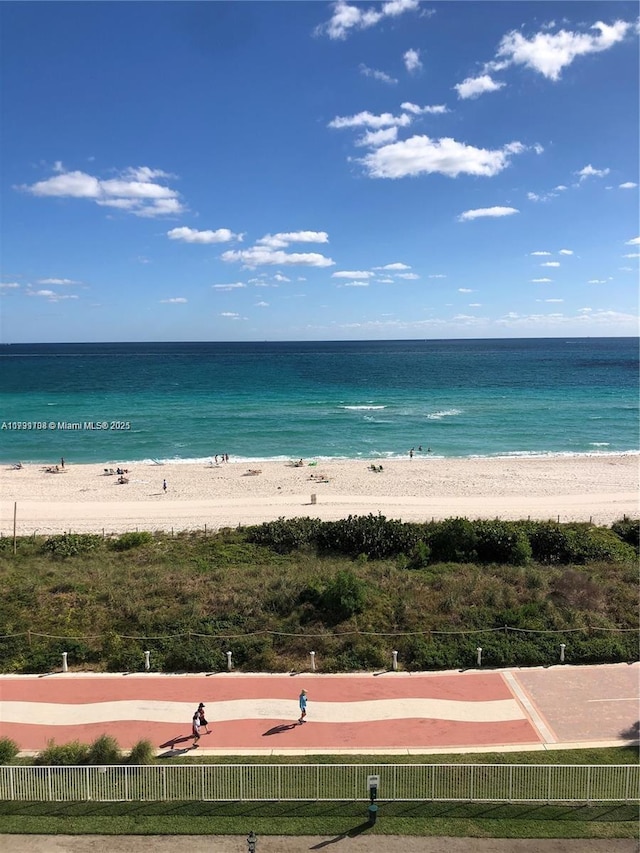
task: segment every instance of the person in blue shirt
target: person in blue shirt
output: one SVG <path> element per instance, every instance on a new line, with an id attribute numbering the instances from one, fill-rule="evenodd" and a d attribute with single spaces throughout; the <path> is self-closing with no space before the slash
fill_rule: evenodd
<path id="1" fill-rule="evenodd" d="M 305 690 L 302 690 L 299 696 L 300 717 L 298 721 L 301 724 L 306 721 L 307 694 Z"/>

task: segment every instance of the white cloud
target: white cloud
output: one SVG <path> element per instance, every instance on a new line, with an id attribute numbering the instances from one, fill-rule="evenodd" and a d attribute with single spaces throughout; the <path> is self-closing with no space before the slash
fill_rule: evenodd
<path id="1" fill-rule="evenodd" d="M 422 70 L 423 65 L 420 59 L 420 51 L 412 48 L 406 51 L 403 55 L 403 59 L 407 72 L 411 74 Z"/>
<path id="2" fill-rule="evenodd" d="M 364 76 L 375 79 L 390 85 L 397 84 L 398 80 L 392 77 L 388 74 L 379 70 L 373 69 L 362 63 L 358 66 L 360 71 Z"/>
<path id="3" fill-rule="evenodd" d="M 544 300 L 544 302 L 549 303 L 563 303 L 565 299 L 559 298 L 549 298 Z"/>
<path id="4" fill-rule="evenodd" d="M 160 300 L 161 303 L 172 304 L 182 304 L 187 303 L 188 299 L 181 297 L 176 297 Z"/>
<path id="5" fill-rule="evenodd" d="M 430 279 L 443 279 L 447 278 L 447 276 L 443 274 L 432 274 L 427 277 Z"/>
<path id="6" fill-rule="evenodd" d="M 473 308 L 477 308 L 482 307 L 482 303 L 469 303 L 469 307 Z"/>
<path id="7" fill-rule="evenodd" d="M 380 148 L 366 155 L 361 161 L 367 170 L 370 177 L 381 178 L 397 178 L 416 175 L 437 173 L 453 177 L 463 174 L 493 176 L 504 170 L 509 164 L 509 157 L 524 150 L 524 146 L 518 142 L 510 143 L 499 149 L 491 150 L 473 147 L 449 138 L 434 140 L 425 135 L 419 135 Z"/>
<path id="8" fill-rule="evenodd" d="M 640 245 L 640 236 L 639 236 L 626 241 L 625 245 Z"/>
<path id="9" fill-rule="evenodd" d="M 510 207 L 493 206 L 495 207 L 467 210 L 458 216 L 458 221 L 462 222 L 484 217 L 501 217 L 508 216 L 519 213 L 517 209 Z"/>
<path id="10" fill-rule="evenodd" d="M 81 283 L 74 280 L 63 278 L 44 278 L 37 281 L 38 284 L 47 285 L 76 285 Z"/>
<path id="11" fill-rule="evenodd" d="M 548 283 L 552 282 L 552 279 L 548 278 L 533 278 L 535 279 L 531 279 L 532 283 Z"/>
<path id="12" fill-rule="evenodd" d="M 557 194 L 553 192 L 538 194 L 531 192 L 527 192 L 527 199 L 534 202 L 545 202 L 552 198 L 557 197 Z"/>
<path id="13" fill-rule="evenodd" d="M 167 232 L 167 236 L 172 240 L 178 240 L 189 243 L 202 244 L 211 244 L 225 242 L 242 239 L 242 234 L 237 234 L 226 228 L 222 228 L 215 230 L 198 230 L 184 226 L 174 228 Z"/>
<path id="14" fill-rule="evenodd" d="M 599 21 L 589 29 L 598 31 L 597 35 L 560 30 L 556 33 L 540 32 L 528 39 L 517 31 L 512 31 L 503 36 L 496 56 L 504 58 L 507 63 L 523 65 L 541 74 L 547 78 L 556 81 L 560 78 L 562 70 L 573 62 L 576 57 L 606 50 L 624 39 L 631 24 L 617 20 L 611 27 Z"/>
<path id="15" fill-rule="evenodd" d="M 223 284 L 219 284 L 211 285 L 212 289 L 225 292 L 234 290 L 239 289 L 244 289 L 247 285 L 241 282 L 235 282 L 237 283 Z"/>
<path id="16" fill-rule="evenodd" d="M 279 250 L 274 250 L 266 246 L 255 246 L 249 249 L 238 251 L 227 251 L 222 254 L 222 260 L 226 262 L 241 262 L 245 268 L 251 269 L 263 265 L 274 265 L 278 266 L 295 265 L 305 265 L 315 267 L 326 267 L 336 264 L 332 259 L 318 253 L 289 253 Z"/>
<path id="17" fill-rule="evenodd" d="M 391 278 L 379 278 L 375 280 L 379 283 L 388 284 L 393 284 L 394 280 Z"/>
<path id="18" fill-rule="evenodd" d="M 337 285 L 340 287 L 368 287 L 370 283 L 369 281 L 350 281 L 343 284 Z"/>
<path id="19" fill-rule="evenodd" d="M 417 280 L 421 277 L 414 273 L 396 273 L 394 278 L 400 278 L 406 280 Z"/>
<path id="20" fill-rule="evenodd" d="M 468 77 L 461 83 L 454 86 L 458 94 L 458 99 L 474 99 L 485 93 L 497 91 L 504 87 L 505 83 L 493 80 L 490 75 L 485 74 L 474 78 Z"/>
<path id="21" fill-rule="evenodd" d="M 373 114 L 367 111 L 363 111 L 359 113 L 351 116 L 339 116 L 335 118 L 329 123 L 328 127 L 338 129 L 356 127 L 370 127 L 376 129 L 385 127 L 398 126 L 402 127 L 407 126 L 411 123 L 411 118 L 408 114 L 403 114 L 396 116 L 390 113 L 383 113 L 379 115 Z"/>
<path id="22" fill-rule="evenodd" d="M 379 270 L 398 270 L 402 271 L 411 269 L 410 265 L 405 264 L 401 262 L 396 262 L 376 267 L 372 269 Z"/>
<path id="23" fill-rule="evenodd" d="M 596 169 L 590 164 L 579 171 L 575 172 L 580 178 L 580 182 L 582 182 L 591 176 L 603 177 L 609 174 L 610 170 L 609 168 L 601 169 L 603 170 Z"/>
<path id="24" fill-rule="evenodd" d="M 292 280 L 287 277 L 279 273 L 276 273 L 273 277 L 275 281 L 282 282 L 289 282 Z"/>
<path id="25" fill-rule="evenodd" d="M 374 276 L 374 273 L 367 271 L 339 271 L 332 273 L 332 278 L 345 278 L 356 279 L 361 280 L 370 278 Z"/>
<path id="26" fill-rule="evenodd" d="M 368 131 L 355 142 L 355 146 L 376 147 L 394 142 L 397 138 L 398 129 L 395 127 L 385 128 L 373 131 Z"/>
<path id="27" fill-rule="evenodd" d="M 557 192 L 565 191 L 569 188 L 565 185 L 562 185 L 562 184 L 555 187 L 554 186 L 554 191 L 559 191 Z"/>
<path id="28" fill-rule="evenodd" d="M 327 232 L 321 231 L 298 231 L 296 232 L 281 232 L 272 235 L 268 234 L 256 241 L 257 246 L 264 246 L 273 249 L 287 248 L 292 242 L 315 243 L 329 243 Z"/>
<path id="29" fill-rule="evenodd" d="M 574 250 L 562 249 L 560 251 L 559 249 L 559 254 L 567 256 L 570 256 L 574 254 Z"/>
<path id="30" fill-rule="evenodd" d="M 458 288 L 458 292 L 467 294 L 470 293 L 475 292 L 471 289 L 467 288 Z"/>
<path id="31" fill-rule="evenodd" d="M 553 268 L 561 267 L 560 266 L 560 262 L 554 261 L 548 261 L 550 262 L 545 262 L 539 265 L 542 267 Z"/>
<path id="32" fill-rule="evenodd" d="M 544 153 L 544 148 L 541 144 L 537 143 L 533 144 L 533 148 L 536 154 L 540 155 L 540 154 Z"/>
<path id="33" fill-rule="evenodd" d="M 66 294 L 60 294 L 48 289 L 43 289 L 41 290 L 30 290 L 26 291 L 26 295 L 44 298 L 51 302 L 57 302 L 63 300 L 72 299 L 76 300 L 80 297 L 76 295 Z"/>
<path id="34" fill-rule="evenodd" d="M 640 257 L 640 253 L 629 253 L 622 256 L 625 258 L 636 258 Z"/>
<path id="35" fill-rule="evenodd" d="M 639 185 L 636 183 L 632 182 L 628 181 L 630 182 L 625 182 L 620 184 L 619 187 L 621 189 L 633 189 L 637 187 Z"/>
<path id="36" fill-rule="evenodd" d="M 435 115 L 448 113 L 449 111 L 446 105 L 428 105 L 421 107 L 410 102 L 403 102 L 401 105 L 401 109 L 414 115 L 433 114 Z"/>
<path id="37" fill-rule="evenodd" d="M 259 301 L 261 302 L 255 303 L 256 308 L 257 307 L 269 307 L 269 303 L 268 303 L 264 301 Z"/>
<path id="38" fill-rule="evenodd" d="M 99 205 L 119 209 L 140 217 L 151 217 L 181 213 L 186 209 L 178 197 L 178 193 L 166 185 L 154 182 L 153 178 L 164 178 L 173 177 L 164 172 L 146 167 L 129 168 L 123 171 L 119 177 L 104 180 L 80 171 L 62 171 L 62 164 L 56 164 L 54 177 L 28 185 L 23 185 L 18 188 L 38 197 L 74 198 L 90 200 Z"/>
<path id="39" fill-rule="evenodd" d="M 219 316 L 232 319 L 240 319 L 240 315 L 238 313 L 234 312 L 221 312 Z"/>
<path id="40" fill-rule="evenodd" d="M 2 282 L 4 283 L 0 283 L 0 289 L 16 289 L 20 288 L 20 284 L 16 282 Z"/>
<path id="41" fill-rule="evenodd" d="M 529 254 L 532 256 L 550 256 L 552 252 L 544 251 L 534 251 Z"/>
<path id="42" fill-rule="evenodd" d="M 604 280 L 592 279 L 587 282 L 589 284 L 606 284 L 608 280 Z"/>
<path id="43" fill-rule="evenodd" d="M 317 27 L 315 33 L 319 35 L 326 33 L 332 41 L 346 39 L 351 30 L 358 30 L 370 28 L 386 17 L 396 17 L 408 11 L 416 11 L 419 7 L 419 0 L 387 0 L 387 2 L 366 8 L 362 6 L 351 6 L 344 0 L 338 0 L 333 5 L 333 14 L 329 21 Z"/>

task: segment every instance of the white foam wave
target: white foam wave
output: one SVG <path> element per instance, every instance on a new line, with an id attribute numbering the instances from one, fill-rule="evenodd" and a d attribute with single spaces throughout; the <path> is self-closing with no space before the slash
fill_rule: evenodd
<path id="1" fill-rule="evenodd" d="M 362 410 L 366 411 L 371 410 L 381 410 L 386 408 L 386 405 L 346 405 L 338 407 L 345 410 L 349 410 L 358 411 Z"/>
<path id="2" fill-rule="evenodd" d="M 426 418 L 430 420 L 438 420 L 442 419 L 446 417 L 453 417 L 462 414 L 462 410 L 456 409 L 450 409 L 446 410 L 442 410 L 427 414 Z"/>

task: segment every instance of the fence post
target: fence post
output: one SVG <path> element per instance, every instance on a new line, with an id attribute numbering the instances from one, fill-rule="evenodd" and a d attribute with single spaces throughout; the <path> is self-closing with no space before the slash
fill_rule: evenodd
<path id="1" fill-rule="evenodd" d="M 311 651 L 310 653 L 311 667 L 311 671 L 314 672 L 316 671 L 315 655 L 315 651 Z"/>
<path id="2" fill-rule="evenodd" d="M 67 663 L 68 653 L 66 652 L 62 652 L 62 670 L 64 673 L 68 672 L 68 661 Z"/>
<path id="3" fill-rule="evenodd" d="M 560 645 L 560 661 L 562 664 L 565 660 L 565 652 L 566 644 L 562 643 Z"/>
<path id="4" fill-rule="evenodd" d="M 231 650 L 226 652 L 227 660 L 227 669 L 228 671 L 232 671 L 233 664 L 232 663 L 232 654 Z"/>
<path id="5" fill-rule="evenodd" d="M 144 651 L 144 667 L 146 671 L 150 671 L 150 651 Z"/>
<path id="6" fill-rule="evenodd" d="M 398 655 L 398 651 L 393 649 L 392 654 L 392 669 L 393 671 L 397 671 L 398 667 L 398 663 L 397 659 Z"/>
<path id="7" fill-rule="evenodd" d="M 483 651 L 482 647 L 477 647 L 476 652 L 477 650 L 477 665 L 479 668 L 482 664 L 482 651 Z"/>

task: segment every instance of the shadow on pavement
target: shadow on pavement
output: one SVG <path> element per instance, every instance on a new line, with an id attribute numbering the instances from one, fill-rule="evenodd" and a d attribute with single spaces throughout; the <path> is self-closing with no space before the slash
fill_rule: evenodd
<path id="1" fill-rule="evenodd" d="M 282 733 L 286 731 L 294 729 L 298 727 L 298 723 L 292 723 L 290 724 L 281 724 L 273 727 L 262 734 L 262 736 L 269 736 Z"/>

